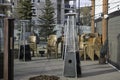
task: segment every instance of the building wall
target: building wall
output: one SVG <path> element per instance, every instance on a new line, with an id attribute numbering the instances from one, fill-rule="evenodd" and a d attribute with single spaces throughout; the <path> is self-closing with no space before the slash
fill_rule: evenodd
<path id="1" fill-rule="evenodd" d="M 111 63 L 119 69 L 120 69 L 120 17 L 119 13 L 120 11 L 116 11 L 118 12 L 115 12 L 111 14 L 109 14 L 108 25 L 108 39 L 109 53 L 109 62 Z M 102 32 L 102 20 L 100 20 L 96 22 L 96 31 L 101 34 Z"/>
<path id="2" fill-rule="evenodd" d="M 108 34 L 109 42 L 109 46 L 110 50 L 109 48 L 110 56 L 110 60 L 118 64 L 120 69 L 120 16 L 115 16 L 117 17 L 110 18 L 108 22 L 109 22 L 108 25 L 109 26 L 108 29 Z"/>
<path id="3" fill-rule="evenodd" d="M 0 17 L 3 16 L 9 16 L 7 17 L 11 16 L 12 12 L 11 13 L 12 9 L 12 1 L 14 0 L 0 0 Z"/>
<path id="4" fill-rule="evenodd" d="M 100 21 L 98 22 L 96 22 L 96 32 L 99 32 L 97 33 L 102 34 L 102 22 Z"/>
<path id="5" fill-rule="evenodd" d="M 91 33 L 91 27 L 90 26 L 82 25 L 84 26 L 79 26 L 80 32 L 79 34 L 90 33 Z"/>
<path id="6" fill-rule="evenodd" d="M 71 0 L 51 0 L 51 1 L 53 4 L 53 6 L 55 10 L 55 16 L 54 16 L 56 19 L 56 24 L 64 24 L 65 18 L 65 13 L 69 11 L 71 9 L 67 6 L 66 5 L 66 4 L 69 5 L 69 1 Z M 34 19 L 32 20 L 36 22 L 37 25 L 38 23 L 38 21 L 39 17 L 38 19 L 39 15 L 40 15 L 42 14 L 41 10 L 43 9 L 45 4 L 45 0 L 31 0 L 31 4 L 32 2 L 34 7 L 33 8 L 33 15 L 36 15 L 31 19 Z M 18 0 L 14 0 L 14 8 L 17 8 Z M 17 15 L 15 11 L 13 12 L 16 14 L 14 14 L 17 18 Z"/>
<path id="7" fill-rule="evenodd" d="M 56 24 L 63 24 L 65 19 L 64 20 L 65 16 L 65 13 L 67 9 L 66 10 L 65 4 L 68 4 L 69 2 L 69 0 L 51 0 L 51 1 L 53 4 L 54 10 L 55 8 L 55 16 L 54 16 L 56 19 Z M 37 16 L 33 17 L 34 22 L 35 21 L 37 21 L 39 16 L 39 15 L 43 14 L 41 13 L 41 9 L 43 9 L 45 4 L 45 0 L 40 0 L 40 2 L 37 1 L 39 0 L 32 0 L 33 5 L 34 5 L 33 9 L 35 9 L 35 15 Z"/>

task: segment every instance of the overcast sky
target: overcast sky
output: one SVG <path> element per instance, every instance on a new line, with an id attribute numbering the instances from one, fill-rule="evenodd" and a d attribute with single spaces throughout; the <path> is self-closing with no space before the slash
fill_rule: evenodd
<path id="1" fill-rule="evenodd" d="M 80 7 L 89 6 L 91 5 L 91 0 L 80 0 L 80 6 Z M 78 8 L 78 2 L 79 0 L 76 0 L 76 4 Z M 70 4 L 73 4 L 73 1 L 70 1 Z"/>
<path id="2" fill-rule="evenodd" d="M 120 0 L 108 0 L 109 5 L 107 6 L 109 6 L 108 11 L 108 13 L 111 13 L 115 11 L 120 10 Z M 95 18 L 97 18 L 101 17 L 102 9 L 102 3 L 103 5 L 102 0 L 95 0 L 95 6 L 96 4 L 95 9 Z"/>
<path id="3" fill-rule="evenodd" d="M 86 6 L 90 6 L 91 4 L 91 0 L 80 0 L 80 7 Z M 79 0 L 77 0 L 77 1 L 78 1 Z"/>

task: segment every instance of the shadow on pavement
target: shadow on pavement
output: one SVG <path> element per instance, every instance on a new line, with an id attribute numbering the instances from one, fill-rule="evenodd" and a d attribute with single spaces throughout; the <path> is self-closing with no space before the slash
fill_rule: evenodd
<path id="1" fill-rule="evenodd" d="M 91 64 L 93 65 L 88 66 L 90 65 L 87 65 L 83 67 L 84 71 L 85 72 L 83 72 L 81 77 L 87 77 L 100 75 L 110 73 L 117 71 L 116 70 L 112 68 L 107 64 L 99 65 L 100 64 L 95 65 L 97 64 Z"/>

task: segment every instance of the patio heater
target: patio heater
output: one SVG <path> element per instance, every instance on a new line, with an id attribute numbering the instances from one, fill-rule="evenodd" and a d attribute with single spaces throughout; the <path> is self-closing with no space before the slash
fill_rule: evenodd
<path id="1" fill-rule="evenodd" d="M 19 52 L 18 56 L 19 60 L 27 61 L 31 60 L 30 47 L 28 44 L 28 37 L 30 36 L 30 32 L 26 32 L 26 31 L 29 26 L 29 20 L 21 20 L 20 22 L 21 26 L 21 30 L 19 31 L 21 31 L 20 35 L 19 46 Z"/>
<path id="2" fill-rule="evenodd" d="M 64 76 L 69 77 L 77 77 L 81 75 L 81 70 L 80 63 L 79 54 L 78 39 L 77 33 L 76 18 L 77 14 L 73 12 L 69 13 L 66 14 L 67 18 L 67 22 L 66 22 L 64 30 L 65 30 L 64 33 L 64 38 L 65 36 L 64 43 L 65 47 L 63 48 L 65 48 L 64 55 L 65 53 L 64 60 Z"/>

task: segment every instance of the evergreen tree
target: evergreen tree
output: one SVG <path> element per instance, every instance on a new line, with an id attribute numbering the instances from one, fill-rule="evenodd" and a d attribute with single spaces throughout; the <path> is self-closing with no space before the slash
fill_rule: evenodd
<path id="1" fill-rule="evenodd" d="M 91 19 L 90 16 L 91 15 L 90 12 L 90 7 L 84 7 L 80 8 L 80 11 L 78 8 L 78 10 L 76 10 L 81 12 L 79 13 L 84 16 L 80 18 L 81 23 L 80 21 L 80 23 L 83 25 L 86 25 L 90 26 Z"/>
<path id="2" fill-rule="evenodd" d="M 28 25 L 26 27 L 26 31 L 30 32 L 31 31 L 32 23 L 31 18 L 32 20 L 32 6 L 33 8 L 31 1 L 32 0 L 19 0 L 17 8 L 18 18 L 18 19 L 23 20 L 29 20 Z M 26 24 L 27 24 L 27 23 L 26 22 Z"/>
<path id="3" fill-rule="evenodd" d="M 17 11 L 18 13 L 18 18 L 20 19 L 27 20 L 31 20 L 32 18 L 32 5 L 31 0 L 19 0 Z"/>
<path id="4" fill-rule="evenodd" d="M 54 34 L 57 32 L 55 31 L 54 30 L 55 24 L 54 26 L 55 22 L 54 14 L 55 12 L 54 11 L 54 7 L 52 5 L 54 4 L 49 0 L 45 0 L 45 5 L 43 9 L 42 10 L 41 9 L 42 13 L 39 17 L 40 21 L 40 36 L 43 36 L 47 38 L 49 35 Z"/>

